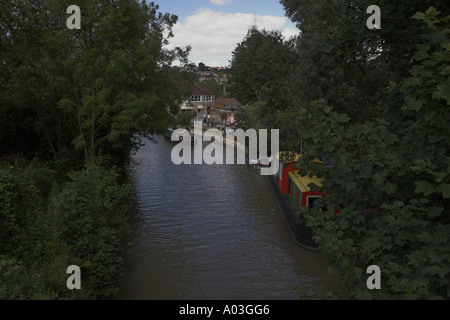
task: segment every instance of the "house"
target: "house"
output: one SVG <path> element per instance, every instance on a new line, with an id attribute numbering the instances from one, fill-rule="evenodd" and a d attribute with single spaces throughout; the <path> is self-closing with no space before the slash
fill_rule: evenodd
<path id="1" fill-rule="evenodd" d="M 181 107 L 181 111 L 194 111 L 198 113 L 210 112 L 212 107 L 214 107 L 215 103 L 215 98 L 214 93 L 207 88 L 201 83 L 194 83 L 191 88 L 190 93 L 190 97 L 182 103 Z"/>
<path id="2" fill-rule="evenodd" d="M 234 98 L 217 98 L 215 104 L 215 108 L 220 109 L 230 110 L 234 110 L 240 108 L 241 106 L 241 104 Z"/>

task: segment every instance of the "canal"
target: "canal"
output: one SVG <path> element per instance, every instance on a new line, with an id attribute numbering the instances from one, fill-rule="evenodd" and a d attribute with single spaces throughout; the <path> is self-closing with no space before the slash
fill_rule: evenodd
<path id="1" fill-rule="evenodd" d="M 327 262 L 320 253 L 307 250 L 297 245 L 291 235 L 287 224 L 266 176 L 261 176 L 258 170 L 244 165 L 174 165 L 171 160 L 171 151 L 174 144 L 157 136 L 157 144 L 147 142 L 134 157 L 135 164 L 130 176 L 137 195 L 137 206 L 135 215 L 131 220 L 133 230 L 132 243 L 127 260 L 127 270 L 121 286 L 120 299 L 166 300 L 257 299 L 286 300 L 299 298 L 293 291 L 296 286 L 309 286 L 314 290 L 335 285 L 337 280 L 328 275 L 326 268 Z"/>

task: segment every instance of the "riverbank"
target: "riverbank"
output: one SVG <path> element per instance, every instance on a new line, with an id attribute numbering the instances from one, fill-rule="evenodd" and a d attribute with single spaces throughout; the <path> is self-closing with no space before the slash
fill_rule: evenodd
<path id="1" fill-rule="evenodd" d="M 120 174 L 118 170 L 105 168 L 97 165 L 89 165 L 83 170 L 60 176 L 55 170 L 45 165 L 23 161 L 17 161 L 12 164 L 0 163 L 0 299 L 42 299 L 46 300 L 61 299 L 100 299 L 117 297 L 118 291 L 117 283 L 123 273 L 123 256 L 125 248 L 124 235 L 129 231 L 127 222 L 129 194 L 127 186 L 119 182 Z M 80 267 L 82 275 L 80 279 L 81 290 L 70 290 L 65 283 L 70 275 L 65 272 L 71 264 Z"/>

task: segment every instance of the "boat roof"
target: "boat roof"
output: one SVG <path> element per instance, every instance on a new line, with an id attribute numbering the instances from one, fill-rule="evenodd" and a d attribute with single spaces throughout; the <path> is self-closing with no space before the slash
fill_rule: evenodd
<path id="1" fill-rule="evenodd" d="M 277 159 L 281 160 L 282 157 L 286 157 L 286 156 L 290 157 L 294 156 L 291 154 L 293 154 L 292 152 L 280 151 L 276 156 Z M 292 162 L 297 162 L 302 156 L 302 154 L 295 154 L 294 157 L 294 161 Z"/>
<path id="2" fill-rule="evenodd" d="M 291 162 L 295 163 L 304 155 L 298 153 L 294 154 L 291 152 L 282 151 L 278 153 L 276 157 L 277 159 L 282 160 L 282 158 L 288 157 L 288 158 L 292 159 L 293 156 L 293 161 L 288 161 Z M 322 161 L 318 159 L 314 159 L 313 163 L 314 162 L 320 164 L 324 163 Z"/>
<path id="3" fill-rule="evenodd" d="M 309 177 L 311 176 L 302 176 L 297 172 L 289 172 L 289 176 L 296 185 L 297 185 L 301 192 L 307 192 L 311 191 L 310 187 L 308 186 L 310 183 L 314 183 L 318 186 L 320 187 L 322 186 L 321 181 L 322 183 L 323 179 L 320 179 L 315 176 Z"/>

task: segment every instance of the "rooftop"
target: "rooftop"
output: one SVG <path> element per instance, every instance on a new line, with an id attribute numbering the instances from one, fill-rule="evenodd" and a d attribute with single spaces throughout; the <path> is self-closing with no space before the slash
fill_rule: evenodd
<path id="1" fill-rule="evenodd" d="M 235 98 L 219 98 L 217 99 L 216 100 L 216 104 L 222 104 L 226 106 L 231 104 L 234 103 L 241 105 L 240 104 Z"/>
<path id="2" fill-rule="evenodd" d="M 214 95 L 214 93 L 207 88 L 201 83 L 194 83 L 192 87 L 192 95 Z"/>
<path id="3" fill-rule="evenodd" d="M 289 172 L 289 175 L 293 181 L 299 188 L 302 192 L 307 192 L 311 191 L 310 187 L 307 186 L 311 183 L 313 183 L 320 187 L 322 186 L 321 181 L 322 183 L 323 179 L 320 179 L 315 176 L 311 177 L 307 176 L 302 176 L 297 172 Z"/>

